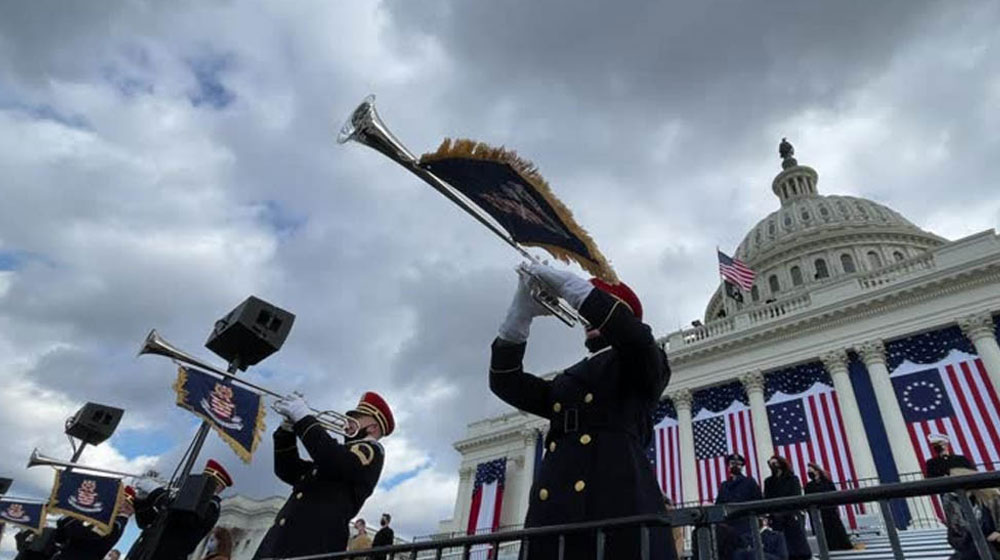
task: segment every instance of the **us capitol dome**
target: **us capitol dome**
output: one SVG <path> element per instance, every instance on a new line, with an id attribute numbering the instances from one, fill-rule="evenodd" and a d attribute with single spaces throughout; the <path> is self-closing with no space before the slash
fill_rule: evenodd
<path id="1" fill-rule="evenodd" d="M 781 207 L 759 221 L 746 235 L 734 255 L 757 273 L 756 282 L 749 295 L 749 305 L 766 303 L 787 295 L 810 290 L 820 284 L 836 281 L 844 276 L 872 271 L 906 260 L 946 243 L 944 238 L 923 230 L 889 207 L 864 198 L 839 195 L 821 195 L 817 188 L 819 177 L 815 169 L 796 162 L 792 145 L 783 139 L 779 149 L 782 160 L 782 170 L 772 181 L 771 190 L 780 201 Z M 733 312 L 733 305 L 727 307 L 721 285 L 708 304 L 704 319 L 705 323 Z"/>

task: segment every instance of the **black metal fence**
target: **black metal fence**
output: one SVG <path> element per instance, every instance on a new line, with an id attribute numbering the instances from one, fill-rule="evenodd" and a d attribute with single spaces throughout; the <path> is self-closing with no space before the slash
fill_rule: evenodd
<path id="1" fill-rule="evenodd" d="M 890 504 L 894 500 L 927 499 L 949 493 L 955 497 L 965 520 L 977 519 L 967 490 L 1000 487 L 1000 472 L 989 472 L 971 475 L 947 477 L 877 485 L 810 495 L 719 505 L 682 507 L 661 515 L 646 515 L 600 521 L 497 532 L 348 552 L 333 553 L 270 560 L 322 560 L 371 558 L 373 554 L 384 554 L 395 560 L 460 558 L 466 560 L 477 557 L 497 559 L 503 550 L 526 550 L 531 538 L 542 537 L 558 538 L 559 552 L 558 557 L 544 560 L 574 560 L 564 557 L 563 548 L 567 535 L 594 534 L 596 560 L 626 560 L 605 557 L 605 538 L 610 531 L 638 527 L 641 554 L 639 560 L 649 560 L 650 529 L 659 527 L 686 526 L 695 527 L 693 547 L 700 560 L 718 560 L 714 527 L 720 523 L 741 518 L 755 519 L 772 514 L 802 511 L 808 512 L 817 536 L 818 556 L 823 560 L 830 558 L 819 512 L 819 508 L 863 504 L 869 504 L 879 511 L 895 560 L 904 560 L 894 512 Z M 970 523 L 967 528 L 971 533 L 976 550 L 981 558 L 990 558 L 989 545 L 978 523 Z M 753 531 L 754 539 L 753 548 L 758 560 L 764 558 L 758 531 Z"/>

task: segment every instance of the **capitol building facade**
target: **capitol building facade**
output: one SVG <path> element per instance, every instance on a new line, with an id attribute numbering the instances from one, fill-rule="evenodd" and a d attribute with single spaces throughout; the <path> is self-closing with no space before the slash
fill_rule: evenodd
<path id="1" fill-rule="evenodd" d="M 714 500 L 725 454 L 738 451 L 747 457 L 749 473 L 760 480 L 768 458 L 777 453 L 787 458 L 801 477 L 808 463 L 821 465 L 841 488 L 919 478 L 930 452 L 926 439 L 931 434 L 947 435 L 955 449 L 985 470 L 1000 462 L 1000 348 L 997 341 L 997 316 L 1000 312 L 1000 238 L 992 229 L 953 241 L 923 230 L 887 206 L 858 197 L 821 194 L 817 170 L 799 164 L 788 150 L 771 187 L 781 206 L 751 229 L 733 255 L 757 273 L 753 287 L 740 301 L 727 295 L 721 284 L 694 327 L 658 335 L 669 357 L 673 375 L 659 410 L 650 458 L 664 493 L 676 503 L 707 503 Z M 545 459 L 539 436 L 547 427 L 547 420 L 516 411 L 472 423 L 454 447 L 461 454 L 460 483 L 452 518 L 441 522 L 440 533 L 467 533 L 478 465 L 506 458 L 503 501 L 496 527 L 515 527 L 523 523 L 538 462 Z M 894 507 L 896 525 L 904 527 L 935 525 L 941 517 L 937 504 L 923 497 Z M 855 506 L 841 512 L 856 530 L 878 522 L 871 507 Z"/>

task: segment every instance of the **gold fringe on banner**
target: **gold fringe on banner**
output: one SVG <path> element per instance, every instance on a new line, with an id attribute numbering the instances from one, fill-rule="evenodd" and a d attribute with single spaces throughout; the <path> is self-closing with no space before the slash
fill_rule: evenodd
<path id="1" fill-rule="evenodd" d="M 184 388 L 187 378 L 187 368 L 179 365 L 177 379 L 173 387 L 177 396 L 176 405 L 191 412 L 196 416 L 207 422 L 212 428 L 232 449 L 242 461 L 249 464 L 261 440 L 265 425 L 266 409 L 262 395 L 259 404 L 254 426 L 253 439 L 249 452 L 235 439 L 218 426 L 206 415 L 186 405 L 187 392 Z"/>
<path id="2" fill-rule="evenodd" d="M 109 524 L 99 523 L 94 519 L 74 510 L 60 508 L 55 506 L 61 482 L 60 475 L 63 471 L 57 470 L 53 487 L 47 507 L 43 513 L 43 517 L 51 512 L 58 513 L 75 518 L 81 521 L 90 523 L 100 535 L 105 536 L 110 533 L 115 520 L 118 515 L 124 490 L 124 484 L 119 481 L 114 505 Z M 84 469 L 87 467 L 82 466 L 80 468 Z"/>
<path id="3" fill-rule="evenodd" d="M 558 217 L 574 236 L 581 240 L 594 259 L 590 259 L 561 247 L 549 244 L 524 242 L 524 245 L 538 247 L 550 253 L 553 257 L 566 263 L 575 262 L 595 276 L 611 284 L 618 284 L 619 280 L 614 270 L 600 251 L 591 237 L 574 219 L 572 213 L 554 193 L 539 172 L 535 164 L 518 156 L 516 152 L 500 147 L 495 147 L 469 139 L 454 139 L 446 138 L 435 152 L 424 154 L 420 159 L 421 164 L 450 159 L 473 159 L 499 162 L 507 165 L 527 183 L 532 186 L 555 211 Z"/>

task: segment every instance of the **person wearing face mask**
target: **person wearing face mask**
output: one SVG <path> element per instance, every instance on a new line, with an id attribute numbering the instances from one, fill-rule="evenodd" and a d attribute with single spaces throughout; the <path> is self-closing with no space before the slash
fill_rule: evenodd
<path id="1" fill-rule="evenodd" d="M 592 353 L 550 380 L 525 372 L 522 364 L 532 319 L 548 312 L 531 297 L 527 281 L 521 276 L 514 299 L 493 343 L 489 374 L 490 390 L 507 403 L 523 411 L 548 419 L 550 423 L 545 443 L 545 454 L 532 487 L 525 524 L 527 528 L 650 514 L 666 513 L 660 491 L 645 453 L 652 436 L 652 415 L 671 375 L 666 355 L 653 336 L 650 327 L 642 322 L 642 306 L 637 296 L 623 283 L 611 285 L 595 278 L 588 281 L 570 273 L 539 264 L 528 266 L 530 273 L 541 279 L 589 322 L 584 346 Z M 604 558 L 640 558 L 640 529 L 626 528 L 607 532 Z M 587 560 L 596 557 L 595 533 L 565 535 L 564 558 Z M 652 560 L 675 559 L 669 527 L 650 527 L 649 554 Z M 555 536 L 531 538 L 526 557 L 530 560 L 557 558 L 560 540 Z"/>
<path id="2" fill-rule="evenodd" d="M 787 544 L 789 560 L 807 560 L 813 556 L 805 534 L 802 516 L 800 512 L 790 512 L 770 515 L 770 528 L 783 532 Z M 798 496 L 802 495 L 802 489 L 799 479 L 792 470 L 786 459 L 779 456 L 774 456 L 767 461 L 771 475 L 764 480 L 764 499 Z"/>
<path id="3" fill-rule="evenodd" d="M 948 437 L 942 434 L 936 433 L 932 433 L 927 436 L 933 457 L 927 460 L 926 465 L 927 474 L 926 478 L 935 478 L 949 475 L 950 470 L 954 468 L 959 468 L 975 470 L 975 468 L 967 457 L 953 454 Z"/>
<path id="4" fill-rule="evenodd" d="M 274 471 L 279 479 L 292 486 L 292 492 L 256 551 L 253 559 L 289 557 L 346 551 L 349 534 L 349 522 L 359 511 L 376 486 L 383 467 L 384 451 L 378 440 L 392 433 L 396 424 L 387 402 L 375 392 L 367 392 L 361 398 L 356 408 L 346 413 L 357 422 L 359 430 L 356 436 L 345 438 L 343 445 L 328 434 L 301 395 L 294 394 L 277 402 L 274 407 L 286 419 L 274 434 Z M 299 457 L 298 440 L 302 443 L 312 460 L 305 460 Z"/>
<path id="5" fill-rule="evenodd" d="M 744 475 L 743 470 L 746 463 L 744 458 L 736 452 L 727 457 L 728 479 L 722 482 L 716 497 L 716 504 L 721 504 L 759 500 L 763 497 L 759 486 L 755 480 Z M 755 522 L 749 518 L 741 518 L 727 521 L 723 523 L 734 533 L 740 544 L 750 544 L 752 537 L 752 533 L 755 529 Z"/>
<path id="6" fill-rule="evenodd" d="M 832 506 L 820 508 L 820 514 L 829 550 L 852 550 L 853 546 L 841 518 L 837 507 Z M 805 487 L 805 494 L 810 494 L 836 491 L 836 488 L 828 473 L 821 467 L 814 463 L 809 463 L 807 473 L 809 479 Z"/>

